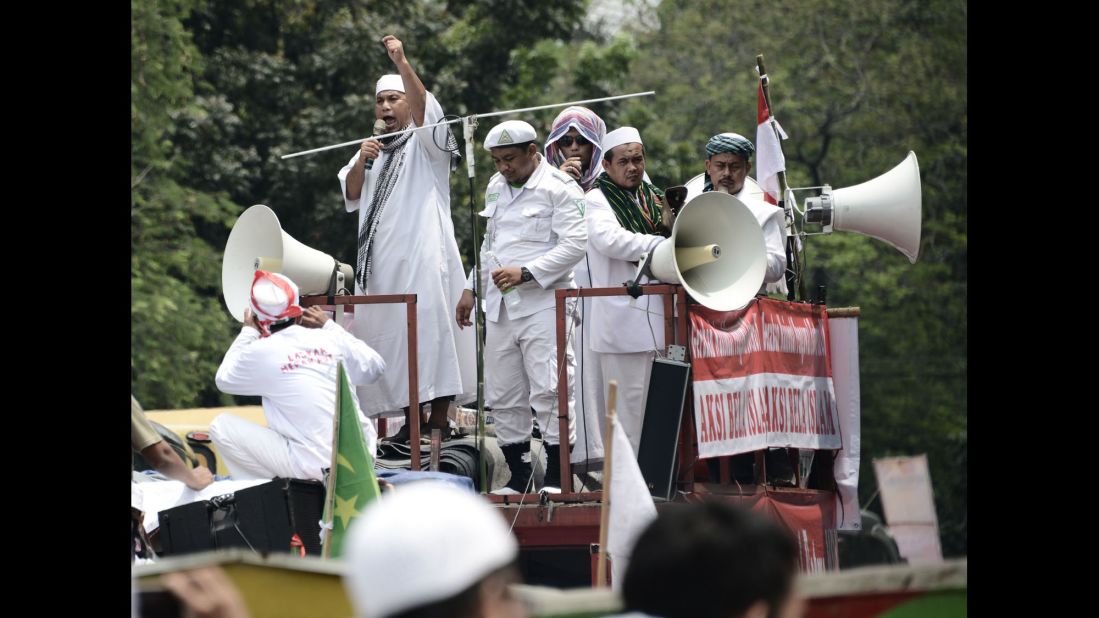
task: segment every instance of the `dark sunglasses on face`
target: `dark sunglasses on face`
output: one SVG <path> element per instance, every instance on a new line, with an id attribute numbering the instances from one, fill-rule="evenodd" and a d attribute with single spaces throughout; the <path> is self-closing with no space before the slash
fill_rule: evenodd
<path id="1" fill-rule="evenodd" d="M 574 138 L 571 136 L 564 136 L 558 139 L 562 147 L 571 147 L 575 140 L 576 146 L 581 146 L 589 144 L 589 140 L 582 136 L 579 136 Z"/>

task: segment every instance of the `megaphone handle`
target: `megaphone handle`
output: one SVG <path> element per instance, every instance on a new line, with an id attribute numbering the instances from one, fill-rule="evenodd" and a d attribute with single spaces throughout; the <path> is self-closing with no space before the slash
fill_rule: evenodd
<path id="1" fill-rule="evenodd" d="M 338 292 L 337 285 L 339 280 L 340 268 L 340 263 L 333 258 L 333 267 L 329 279 L 327 294 L 327 304 L 331 305 L 335 304 L 335 296 Z"/>

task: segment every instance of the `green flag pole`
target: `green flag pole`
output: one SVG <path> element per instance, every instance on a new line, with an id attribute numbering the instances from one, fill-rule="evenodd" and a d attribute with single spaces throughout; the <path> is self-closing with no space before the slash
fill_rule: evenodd
<path id="1" fill-rule="evenodd" d="M 351 523 L 367 505 L 381 494 L 375 473 L 373 458 L 368 449 L 359 417 L 359 412 L 352 394 L 345 369 L 341 361 L 338 365 L 337 378 L 337 413 L 333 421 L 333 453 L 325 511 L 326 526 L 332 526 L 326 535 L 323 556 L 335 558 L 341 556 L 343 540 Z"/>
<path id="2" fill-rule="evenodd" d="M 342 391 L 340 384 L 343 373 L 342 361 L 338 361 L 337 379 L 335 398 L 335 408 L 333 418 L 332 443 L 330 466 L 327 479 L 326 494 L 322 521 L 326 528 L 322 550 L 322 558 L 329 558 L 333 539 L 332 518 L 332 512 L 335 495 L 339 438 L 341 399 Z"/>

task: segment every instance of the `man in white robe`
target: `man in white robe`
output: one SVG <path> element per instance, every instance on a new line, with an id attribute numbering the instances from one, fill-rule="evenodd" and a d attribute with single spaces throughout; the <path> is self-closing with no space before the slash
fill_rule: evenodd
<path id="1" fill-rule="evenodd" d="M 359 151 L 338 174 L 347 212 L 359 211 L 358 253 L 355 269 L 355 294 L 417 294 L 418 397 L 421 404 L 431 401 L 431 416 L 425 430 L 447 427 L 447 412 L 452 399 L 467 401 L 476 389 L 474 341 L 472 331 L 459 331 L 451 316 L 464 288 L 464 273 L 451 220 L 448 176 L 451 163 L 451 144 L 457 149 L 446 126 L 400 134 L 384 143 L 375 139 L 364 140 Z M 403 304 L 357 305 L 352 331 L 383 357 L 389 369 L 380 380 L 357 391 L 365 413 L 372 417 L 404 408 L 407 421 L 401 437 L 407 437 L 409 399 L 406 309 Z M 375 116 L 384 122 L 386 133 L 442 122 L 443 108 L 426 89 L 404 55 L 402 42 L 388 35 L 382 41 L 399 74 L 383 76 L 376 85 Z"/>
<path id="2" fill-rule="evenodd" d="M 588 259 L 592 287 L 615 287 L 635 276 L 638 260 L 666 239 L 667 229 L 662 223 L 663 192 L 646 181 L 644 148 L 639 132 L 633 127 L 623 127 L 606 134 L 602 146 L 604 171 L 587 194 Z M 618 382 L 617 415 L 635 454 L 639 451 L 651 368 L 656 352 L 664 350 L 663 298 L 658 295 L 644 295 L 634 303 L 626 296 L 592 298 L 591 333 L 590 347 L 601 368 L 604 380 L 603 389 L 612 379 Z"/>

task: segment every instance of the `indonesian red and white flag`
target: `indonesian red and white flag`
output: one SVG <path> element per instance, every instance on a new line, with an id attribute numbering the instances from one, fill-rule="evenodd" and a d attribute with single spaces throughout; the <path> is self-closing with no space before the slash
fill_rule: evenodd
<path id="1" fill-rule="evenodd" d="M 778 174 L 785 171 L 785 161 L 779 138 L 787 140 L 787 136 L 777 120 L 772 117 L 765 98 L 762 82 L 758 85 L 757 130 L 756 142 L 757 158 L 756 180 L 765 193 L 765 201 L 772 204 L 777 204 L 781 196 L 781 191 L 778 179 Z"/>
<path id="2" fill-rule="evenodd" d="M 785 171 L 785 161 L 779 138 L 787 140 L 787 136 L 777 120 L 772 117 L 763 90 L 762 78 L 758 86 L 756 153 L 757 158 L 756 179 L 764 193 L 764 201 L 777 205 L 782 192 L 777 174 Z M 776 293 L 786 295 L 788 291 L 784 276 L 777 281 L 765 284 L 766 293 Z"/>

